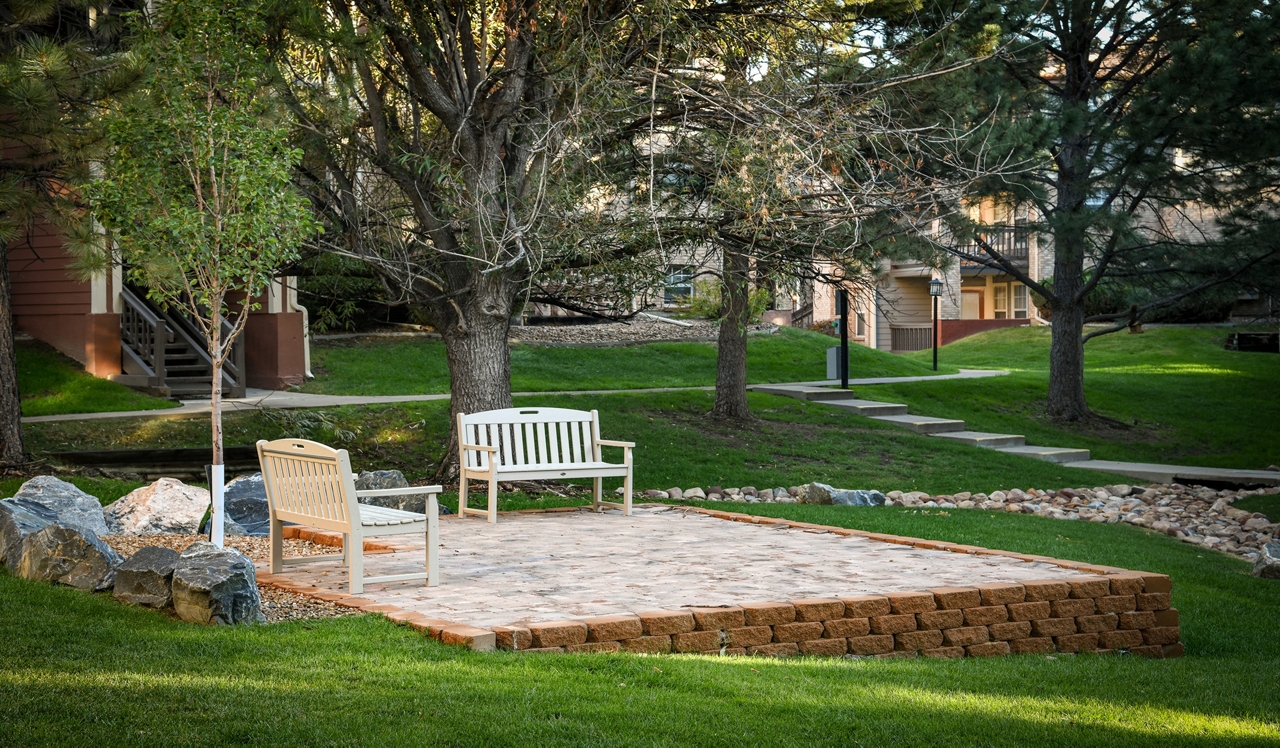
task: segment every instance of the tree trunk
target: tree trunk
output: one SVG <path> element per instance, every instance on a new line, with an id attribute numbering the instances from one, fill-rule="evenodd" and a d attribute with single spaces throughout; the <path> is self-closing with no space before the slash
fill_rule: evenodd
<path id="1" fill-rule="evenodd" d="M 0 243 L 0 464 L 10 465 L 25 462 L 24 447 L 22 436 L 20 395 L 18 386 L 16 354 L 14 343 L 14 333 L 11 303 L 12 299 L 6 247 Z"/>
<path id="2" fill-rule="evenodd" d="M 484 291 L 469 296 L 466 303 L 439 316 L 448 316 L 448 321 L 438 326 L 444 342 L 450 375 L 450 423 L 448 444 L 436 476 L 437 480 L 450 481 L 457 476 L 458 456 L 456 425 L 458 413 L 473 413 L 512 407 L 509 336 L 510 318 L 515 295 L 511 285 L 493 277 L 477 277 L 473 283 Z M 463 318 L 457 315 L 458 310 L 463 312 Z"/>
<path id="3" fill-rule="evenodd" d="M 1079 421 L 1090 414 L 1084 391 L 1084 353 L 1082 339 L 1084 312 L 1083 303 L 1054 305 L 1052 312 L 1052 321 L 1049 382 L 1047 404 L 1047 414 L 1054 420 L 1066 422 Z M 1059 293 L 1055 284 L 1055 294 Z"/>
<path id="4" fill-rule="evenodd" d="M 222 355 L 220 355 L 221 321 L 221 316 L 218 310 L 221 300 L 217 298 L 218 307 L 214 308 L 213 321 L 208 348 L 212 359 L 211 416 L 212 464 L 219 465 L 224 463 L 223 432 L 221 405 Z"/>
<path id="5" fill-rule="evenodd" d="M 710 417 L 727 420 L 748 420 L 752 418 L 746 398 L 747 340 L 747 327 L 750 321 L 749 282 L 750 261 L 747 255 L 726 248 L 723 255 L 723 274 L 722 294 L 723 314 L 719 330 L 715 400 Z"/>

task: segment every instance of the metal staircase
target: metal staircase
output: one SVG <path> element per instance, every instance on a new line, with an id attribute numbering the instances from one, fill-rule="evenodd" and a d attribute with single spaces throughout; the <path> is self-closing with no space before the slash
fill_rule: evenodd
<path id="1" fill-rule="evenodd" d="M 197 398 L 210 396 L 212 388 L 212 360 L 208 353 L 198 325 L 184 314 L 160 309 L 145 298 L 145 294 L 134 288 L 126 287 L 121 290 L 122 307 L 121 320 L 122 374 L 112 376 L 111 380 L 161 396 Z M 221 394 L 225 397 L 243 397 L 245 393 L 244 345 L 242 337 L 234 342 L 230 356 L 223 366 Z M 223 334 L 230 334 L 231 324 L 223 320 Z"/>

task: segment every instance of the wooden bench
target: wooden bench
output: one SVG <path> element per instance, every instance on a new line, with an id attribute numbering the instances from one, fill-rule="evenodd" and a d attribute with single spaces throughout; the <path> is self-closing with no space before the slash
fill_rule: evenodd
<path id="1" fill-rule="evenodd" d="M 487 516 L 489 522 L 497 523 L 497 483 L 502 480 L 535 480 L 593 478 L 593 506 L 597 512 L 603 507 L 619 508 L 628 517 L 631 513 L 633 443 L 600 439 L 598 412 L 555 408 L 511 408 L 457 416 L 460 476 L 459 515 L 477 514 Z M 484 510 L 468 507 L 469 480 L 473 478 L 488 480 L 488 509 Z M 606 477 L 623 477 L 623 502 L 605 502 L 602 496 L 602 480 Z M 609 463 L 602 460 L 601 447 L 623 448 L 623 463 Z"/>
<path id="2" fill-rule="evenodd" d="M 439 585 L 438 556 L 439 537 L 438 501 L 441 486 L 432 486 L 356 491 L 348 451 L 301 439 L 282 439 L 273 441 L 259 440 L 257 447 L 270 513 L 271 573 L 279 573 L 284 565 L 329 560 L 323 556 L 283 558 L 282 529 L 285 521 L 343 533 L 343 564 L 349 568 L 349 587 L 352 594 L 361 594 L 365 583 L 427 579 L 427 586 Z M 424 533 L 426 542 L 425 572 L 372 577 L 363 576 L 364 537 Z M 414 495 L 426 493 L 426 514 L 422 514 L 358 503 L 358 497 Z"/>

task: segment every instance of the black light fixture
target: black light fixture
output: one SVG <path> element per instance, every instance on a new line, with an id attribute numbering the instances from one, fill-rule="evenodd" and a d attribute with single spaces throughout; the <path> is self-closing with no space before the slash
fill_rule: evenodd
<path id="1" fill-rule="evenodd" d="M 938 371 L 938 336 L 939 314 L 939 300 L 943 291 L 944 284 L 940 279 L 934 278 L 929 282 L 929 293 L 933 300 L 933 331 L 931 345 L 933 352 L 933 370 Z"/>

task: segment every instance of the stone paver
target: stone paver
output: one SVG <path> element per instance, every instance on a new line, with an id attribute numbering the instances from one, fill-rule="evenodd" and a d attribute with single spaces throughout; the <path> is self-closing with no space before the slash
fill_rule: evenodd
<path id="1" fill-rule="evenodd" d="M 914 548 L 861 538 L 725 520 L 672 508 L 637 507 L 630 519 L 616 512 L 504 515 L 497 524 L 451 518 L 441 520 L 441 585 L 430 589 L 413 582 L 367 585 L 361 596 L 435 618 L 482 626 L 681 608 L 688 605 L 711 606 L 803 598 L 826 598 L 950 586 L 1071 577 L 1080 573 L 1040 562 Z M 346 574 L 336 561 L 302 566 L 281 575 L 299 582 L 345 592 Z M 365 556 L 366 575 L 404 573 L 422 564 L 422 550 Z"/>

